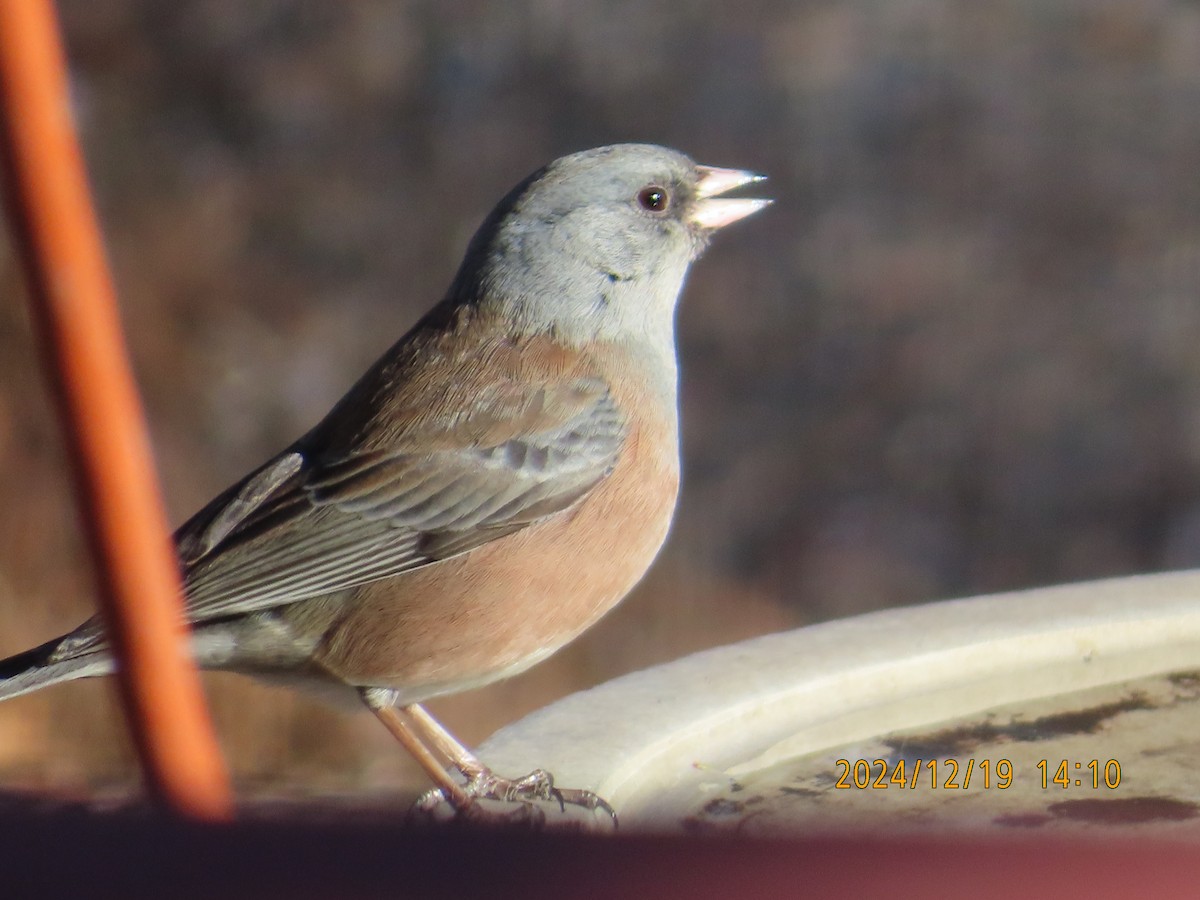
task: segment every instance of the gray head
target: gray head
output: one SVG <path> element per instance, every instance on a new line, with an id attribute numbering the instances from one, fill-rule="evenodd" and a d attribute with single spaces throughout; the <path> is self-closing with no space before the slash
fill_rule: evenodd
<path id="1" fill-rule="evenodd" d="M 744 171 L 700 166 L 678 151 L 652 145 L 619 144 L 581 152 L 556 160 L 518 185 L 500 204 L 476 234 L 451 294 L 458 300 L 494 306 L 525 333 L 551 331 L 565 343 L 581 344 L 590 340 L 644 341 L 673 353 L 673 312 L 689 265 L 699 256 L 716 230 L 765 206 L 768 200 L 719 198 L 715 196 L 761 177 Z"/>

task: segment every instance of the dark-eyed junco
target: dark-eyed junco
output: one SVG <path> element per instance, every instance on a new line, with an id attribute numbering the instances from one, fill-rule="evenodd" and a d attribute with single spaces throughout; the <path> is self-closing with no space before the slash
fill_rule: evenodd
<path id="1" fill-rule="evenodd" d="M 600 147 L 559 159 L 527 178 L 505 197 L 477 231 L 446 297 L 370 368 L 320 423 L 286 450 L 215 498 L 174 535 L 185 586 L 192 650 L 199 665 L 354 691 L 427 770 L 437 787 L 431 796 L 463 812 L 479 798 L 525 801 L 547 798 L 612 811 L 589 790 L 559 790 L 542 770 L 515 781 L 495 776 L 418 705 L 431 697 L 469 689 L 518 673 L 562 647 L 614 606 L 644 575 L 667 535 L 680 479 L 674 311 L 687 270 L 716 230 L 762 208 L 770 201 L 717 196 L 759 177 L 744 171 L 700 166 L 678 152 L 649 144 Z M 72 632 L 0 663 L 0 700 L 62 681 L 110 673 L 115 666 L 100 622 L 93 618 Z"/>

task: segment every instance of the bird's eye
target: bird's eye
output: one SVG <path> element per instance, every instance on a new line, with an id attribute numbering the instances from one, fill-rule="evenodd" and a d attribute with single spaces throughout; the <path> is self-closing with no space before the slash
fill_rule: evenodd
<path id="1" fill-rule="evenodd" d="M 664 212 L 669 207 L 670 199 L 666 189 L 657 185 L 650 185 L 643 188 L 637 195 L 637 201 L 642 208 L 648 211 L 658 213 Z"/>

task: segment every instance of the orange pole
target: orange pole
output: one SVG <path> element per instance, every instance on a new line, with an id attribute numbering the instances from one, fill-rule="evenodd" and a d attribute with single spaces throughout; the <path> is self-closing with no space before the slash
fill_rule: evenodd
<path id="1" fill-rule="evenodd" d="M 114 293 L 70 115 L 64 55 L 51 0 L 0 0 L 0 124 L 14 231 L 20 239 L 44 355 L 55 385 L 101 589 L 102 609 L 117 658 L 120 692 L 147 780 L 156 798 L 174 812 L 199 819 L 218 820 L 232 816 L 232 799 L 224 766 L 207 714 L 199 678 L 186 653 L 186 634 L 177 566 L 156 484 L 148 435 L 124 345 Z"/>

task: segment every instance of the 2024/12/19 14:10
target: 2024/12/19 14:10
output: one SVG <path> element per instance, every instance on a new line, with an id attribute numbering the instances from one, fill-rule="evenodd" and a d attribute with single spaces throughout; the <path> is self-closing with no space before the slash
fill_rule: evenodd
<path id="1" fill-rule="evenodd" d="M 1121 765 L 1116 759 L 1110 759 L 1104 762 L 1094 759 L 1086 762 L 1065 760 L 1056 761 L 1041 759 L 1036 765 L 1039 772 L 1042 789 L 1079 787 L 1116 789 L 1121 784 Z"/>

